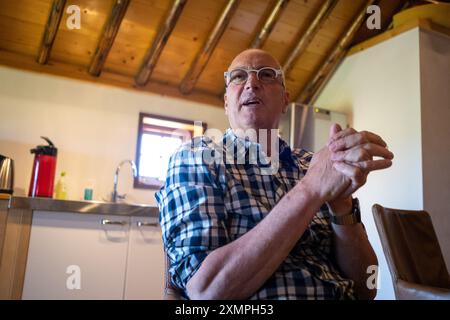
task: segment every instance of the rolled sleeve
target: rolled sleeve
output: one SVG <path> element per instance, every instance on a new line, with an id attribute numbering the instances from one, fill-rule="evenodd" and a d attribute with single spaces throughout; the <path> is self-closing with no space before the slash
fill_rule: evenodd
<path id="1" fill-rule="evenodd" d="M 210 151 L 205 149 L 194 150 L 183 147 L 171 157 L 166 182 L 159 192 L 155 194 L 160 212 L 160 220 L 164 245 L 170 261 L 169 273 L 173 284 L 184 290 L 189 279 L 195 274 L 202 262 L 210 252 L 228 243 L 229 239 L 225 223 L 226 219 L 226 214 L 224 202 L 225 192 L 220 177 L 220 168 L 214 164 L 208 164 L 203 161 L 203 153 Z"/>

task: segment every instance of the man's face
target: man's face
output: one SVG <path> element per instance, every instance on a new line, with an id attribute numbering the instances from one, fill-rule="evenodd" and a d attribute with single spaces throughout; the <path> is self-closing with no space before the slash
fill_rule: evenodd
<path id="1" fill-rule="evenodd" d="M 278 128 L 279 121 L 281 114 L 286 112 L 288 107 L 289 97 L 282 83 L 281 75 L 276 81 L 267 83 L 259 81 L 255 72 L 250 72 L 249 76 L 246 81 L 241 84 L 230 83 L 227 88 L 224 96 L 225 108 L 232 130 L 241 129 L 245 130 L 250 129 L 274 129 Z M 232 62 L 228 70 L 229 71 L 239 68 L 248 69 L 259 69 L 262 67 L 271 67 L 276 69 L 280 69 L 278 62 L 271 56 L 267 53 L 261 50 L 250 49 L 243 52 L 236 57 Z"/>

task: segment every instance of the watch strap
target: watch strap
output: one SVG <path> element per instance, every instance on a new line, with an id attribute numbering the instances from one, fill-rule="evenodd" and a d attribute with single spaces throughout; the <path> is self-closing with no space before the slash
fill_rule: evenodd
<path id="1" fill-rule="evenodd" d="M 336 215 L 331 215 L 331 222 L 337 225 L 351 225 L 359 223 L 361 223 L 361 216 L 359 204 L 359 200 L 357 198 L 353 198 L 352 201 L 352 210 L 350 214 L 338 216 Z"/>

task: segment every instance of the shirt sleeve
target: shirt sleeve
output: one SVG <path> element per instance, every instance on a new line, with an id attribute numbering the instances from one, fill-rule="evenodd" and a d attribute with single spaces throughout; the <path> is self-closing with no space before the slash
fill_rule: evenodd
<path id="1" fill-rule="evenodd" d="M 184 290 L 189 279 L 195 274 L 202 262 L 210 252 L 228 243 L 229 238 L 225 223 L 226 219 L 226 212 L 224 204 L 225 191 L 224 190 L 225 184 L 221 177 L 225 176 L 220 172 L 220 166 L 205 160 L 205 153 L 210 152 L 208 148 L 193 149 L 185 146 L 180 148 L 170 159 L 167 176 L 165 184 L 155 196 L 160 210 L 160 221 L 165 249 L 170 261 L 169 274 L 173 284 Z"/>

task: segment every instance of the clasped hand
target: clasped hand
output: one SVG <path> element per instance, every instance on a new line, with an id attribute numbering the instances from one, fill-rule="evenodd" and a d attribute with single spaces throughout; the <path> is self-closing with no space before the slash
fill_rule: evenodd
<path id="1" fill-rule="evenodd" d="M 330 128 L 329 140 L 326 146 L 314 155 L 307 173 L 305 177 L 323 200 L 328 203 L 333 212 L 336 213 L 347 211 L 351 195 L 362 186 L 365 184 L 368 175 L 371 171 L 384 169 L 392 166 L 393 153 L 388 150 L 387 145 L 381 137 L 371 132 L 365 131 L 359 132 L 352 128 L 342 130 L 339 125 L 335 124 Z"/>

